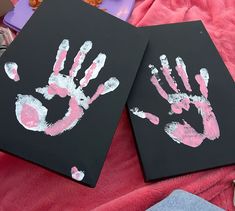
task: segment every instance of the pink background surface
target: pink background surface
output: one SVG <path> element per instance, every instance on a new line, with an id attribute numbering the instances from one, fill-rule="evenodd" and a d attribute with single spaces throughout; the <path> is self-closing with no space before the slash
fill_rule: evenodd
<path id="1" fill-rule="evenodd" d="M 179 188 L 183 189 L 198 195 L 227 210 L 235 210 L 232 204 L 233 191 L 232 180 L 235 179 L 235 166 L 232 166 L 190 174 L 154 183 L 145 183 L 141 169 L 136 149 L 135 142 L 126 110 L 124 109 L 103 169 L 96 188 L 92 189 L 73 182 L 63 177 L 28 162 L 4 153 L 0 153 L 0 210 L 14 211 L 41 210 L 93 210 L 143 210 L 147 208 L 166 197 L 173 190 Z M 235 80 L 235 0 L 182 0 L 138 0 L 129 22 L 137 26 L 154 25 L 194 20 L 201 19 L 204 23 L 230 72 Z"/>

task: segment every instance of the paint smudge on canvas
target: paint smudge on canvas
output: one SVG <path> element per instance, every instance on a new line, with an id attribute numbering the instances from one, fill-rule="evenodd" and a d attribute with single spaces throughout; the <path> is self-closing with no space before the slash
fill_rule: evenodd
<path id="1" fill-rule="evenodd" d="M 85 176 L 85 175 L 84 171 L 79 171 L 76 166 L 75 166 L 71 168 L 71 172 L 72 178 L 78 181 L 82 181 Z"/>

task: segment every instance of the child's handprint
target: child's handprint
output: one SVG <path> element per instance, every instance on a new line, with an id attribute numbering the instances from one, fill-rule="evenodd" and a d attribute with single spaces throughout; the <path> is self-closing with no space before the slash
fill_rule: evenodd
<path id="1" fill-rule="evenodd" d="M 85 72 L 85 76 L 80 81 L 78 88 L 74 81 L 74 79 L 79 71 L 87 53 L 92 49 L 92 41 L 86 41 L 81 47 L 74 60 L 74 62 L 69 72 L 69 75 L 64 75 L 59 72 L 63 69 L 69 47 L 69 41 L 65 39 L 61 43 L 57 52 L 56 60 L 53 69 L 53 71 L 49 78 L 48 83 L 45 87 L 40 88 L 36 88 L 36 92 L 41 93 L 45 99 L 50 100 L 56 95 L 60 96 L 62 98 L 69 96 L 70 98 L 68 111 L 63 118 L 51 124 L 46 121 L 48 109 L 42 105 L 41 101 L 30 95 L 23 95 L 19 94 L 17 98 L 15 111 L 17 119 L 21 125 L 23 125 L 26 129 L 34 131 L 43 131 L 48 135 L 54 136 L 62 133 L 67 130 L 72 129 L 82 117 L 84 113 L 84 109 L 88 109 L 90 104 L 100 96 L 115 90 L 119 85 L 119 80 L 114 77 L 112 77 L 103 84 L 99 85 L 95 93 L 92 97 L 86 96 L 83 91 L 83 88 L 87 86 L 91 80 L 96 78 L 103 67 L 106 59 L 106 54 L 101 53 L 97 56 L 89 68 Z M 5 70 L 9 77 L 15 81 L 19 80 L 16 63 L 9 62 L 5 64 Z"/>
<path id="2" fill-rule="evenodd" d="M 202 95 L 198 96 L 180 92 L 181 91 L 177 88 L 177 84 L 171 74 L 172 70 L 170 68 L 167 57 L 163 54 L 160 59 L 162 65 L 161 70 L 167 82 L 172 89 L 176 93 L 172 94 L 167 94 L 160 84 L 160 80 L 159 73 L 158 69 L 153 65 L 149 65 L 152 74 L 151 81 L 160 95 L 171 105 L 171 110 L 168 114 L 181 114 L 184 108 L 184 110 L 188 111 L 191 103 L 197 108 L 199 113 L 202 117 L 203 125 L 204 126 L 203 133 L 199 133 L 189 124 L 183 119 L 183 124 L 178 122 L 174 122 L 168 123 L 165 127 L 165 131 L 172 139 L 178 143 L 182 143 L 191 147 L 197 147 L 207 138 L 210 140 L 214 140 L 220 136 L 220 132 L 218 123 L 215 114 L 213 113 L 211 105 L 208 99 L 208 90 L 207 88 L 209 80 L 209 75 L 207 69 L 204 68 L 200 69 L 200 74 L 195 75 L 195 79 L 199 85 L 200 91 Z M 187 73 L 185 64 L 181 57 L 177 57 L 176 62 L 177 66 L 175 68 L 183 83 L 185 88 L 188 92 L 192 92 Z M 147 118 L 151 122 L 156 125 L 159 123 L 158 117 L 152 114 L 147 112 L 141 111 L 137 107 L 132 109 L 131 108 L 132 113 L 141 118 Z"/>

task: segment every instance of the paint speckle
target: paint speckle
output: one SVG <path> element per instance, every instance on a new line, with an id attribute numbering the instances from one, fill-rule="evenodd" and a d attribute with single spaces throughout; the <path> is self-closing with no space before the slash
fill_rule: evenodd
<path id="1" fill-rule="evenodd" d="M 72 178 L 78 181 L 82 181 L 85 176 L 85 175 L 84 171 L 79 171 L 76 166 L 75 166 L 71 168 L 71 172 Z"/>

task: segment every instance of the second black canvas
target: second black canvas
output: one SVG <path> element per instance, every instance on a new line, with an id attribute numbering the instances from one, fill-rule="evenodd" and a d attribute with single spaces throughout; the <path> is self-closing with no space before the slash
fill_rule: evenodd
<path id="1" fill-rule="evenodd" d="M 146 179 L 151 180 L 163 178 L 234 163 L 235 159 L 234 151 L 235 147 L 234 137 L 235 137 L 234 123 L 235 109 L 234 82 L 203 25 L 200 21 L 165 25 L 151 27 L 144 27 L 140 29 L 149 35 L 149 44 L 128 101 L 128 106 L 135 136 Z"/>

